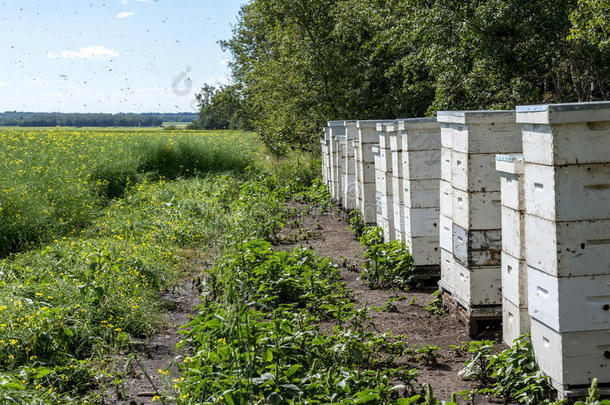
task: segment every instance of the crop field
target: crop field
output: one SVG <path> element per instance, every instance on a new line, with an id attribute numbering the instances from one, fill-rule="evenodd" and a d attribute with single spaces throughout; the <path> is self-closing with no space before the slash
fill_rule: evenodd
<path id="1" fill-rule="evenodd" d="M 250 173 L 260 170 L 262 148 L 254 134 L 241 132 L 199 132 L 83 130 L 46 129 L 26 130 L 8 129 L 0 132 L 0 314 L 0 402 L 41 403 L 80 401 L 105 379 L 107 354 L 114 353 L 139 339 L 144 339 L 156 330 L 163 320 L 160 292 L 176 285 L 185 270 L 180 249 L 208 248 L 219 241 L 218 236 L 228 224 L 229 203 Z"/>

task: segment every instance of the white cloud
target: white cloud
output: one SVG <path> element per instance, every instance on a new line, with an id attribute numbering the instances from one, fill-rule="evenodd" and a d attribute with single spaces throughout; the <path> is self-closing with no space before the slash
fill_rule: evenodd
<path id="1" fill-rule="evenodd" d="M 72 59 L 77 58 L 83 59 L 98 58 L 117 57 L 119 56 L 119 52 L 115 50 L 105 48 L 104 46 L 92 46 L 88 47 L 80 48 L 80 50 L 76 51 L 65 50 L 61 52 L 60 56 L 64 58 Z M 55 54 L 51 53 L 47 53 L 47 57 L 54 58 L 59 57 Z"/>
<path id="2" fill-rule="evenodd" d="M 127 0 L 122 0 L 122 4 L 127 5 Z"/>
<path id="3" fill-rule="evenodd" d="M 56 53 L 48 52 L 47 51 L 46 56 L 49 58 L 55 59 L 59 57 Z"/>
<path id="4" fill-rule="evenodd" d="M 5 82 L 0 81 L 0 87 L 4 87 L 8 84 Z"/>
<path id="5" fill-rule="evenodd" d="M 229 59 L 222 59 L 220 62 L 221 65 L 227 65 L 232 61 Z"/>
<path id="6" fill-rule="evenodd" d="M 117 14 L 117 18 L 124 19 L 129 17 L 135 14 L 132 12 L 119 12 L 121 13 Z"/>

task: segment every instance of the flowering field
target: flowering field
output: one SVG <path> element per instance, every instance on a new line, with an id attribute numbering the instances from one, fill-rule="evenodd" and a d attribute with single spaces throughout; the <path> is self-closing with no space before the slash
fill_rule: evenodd
<path id="1" fill-rule="evenodd" d="M 128 186 L 152 175 L 169 179 L 192 176 L 198 173 L 240 171 L 255 163 L 262 149 L 253 135 L 239 132 L 221 132 L 211 133 L 199 132 L 75 130 L 56 129 L 12 130 L 0 130 L 0 255 L 24 249 L 35 244 L 73 233 L 87 226 L 113 198 L 120 197 Z"/>
<path id="2" fill-rule="evenodd" d="M 156 331 L 163 320 L 160 293 L 177 284 L 185 269 L 185 262 L 181 256 L 183 250 L 214 245 L 230 224 L 231 203 L 239 193 L 240 184 L 260 170 L 263 150 L 254 134 L 235 132 L 176 132 L 41 129 L 39 130 L 0 130 L 0 255 L 0 370 L 0 403 L 54 403 L 81 402 L 85 397 L 94 402 L 98 387 L 111 377 L 105 364 L 108 354 L 123 350 Z"/>

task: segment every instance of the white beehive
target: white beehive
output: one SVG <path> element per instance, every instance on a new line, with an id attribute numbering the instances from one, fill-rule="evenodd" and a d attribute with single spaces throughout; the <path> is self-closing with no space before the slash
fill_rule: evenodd
<path id="1" fill-rule="evenodd" d="M 496 155 L 496 168 L 500 175 L 501 190 L 502 246 L 502 254 L 501 258 L 502 272 L 503 339 L 504 343 L 510 346 L 516 338 L 529 332 L 530 322 L 528 311 L 527 268 L 525 260 L 524 231 L 524 211 L 525 207 L 523 185 L 523 155 Z"/>
<path id="2" fill-rule="evenodd" d="M 530 332 L 531 320 L 527 308 L 521 308 L 513 303 L 504 296 L 502 297 L 502 332 L 503 342 L 510 347 L 516 339 Z"/>
<path id="3" fill-rule="evenodd" d="M 359 120 L 355 123 L 358 129 L 358 146 L 360 157 L 358 162 L 361 178 L 358 185 L 359 197 L 358 207 L 362 214 L 363 220 L 366 225 L 371 225 L 376 223 L 376 194 L 375 171 L 375 162 L 372 150 L 372 144 L 379 144 L 379 137 L 377 131 L 377 122 L 391 122 L 380 120 Z"/>
<path id="4" fill-rule="evenodd" d="M 452 180 L 452 170 L 453 165 L 452 161 L 453 157 L 453 153 L 452 149 L 443 146 L 440 151 L 441 169 L 440 167 L 441 172 L 440 176 L 441 180 L 442 180 L 451 184 Z"/>
<path id="5" fill-rule="evenodd" d="M 325 138 L 326 137 L 321 137 L 320 142 L 321 149 L 322 171 L 322 176 L 323 182 L 324 184 L 328 184 L 327 170 L 327 156 L 326 158 L 327 152 L 327 142 Z M 325 131 L 326 133 L 326 127 L 325 129 L 324 133 Z"/>
<path id="6" fill-rule="evenodd" d="M 404 196 L 402 154 L 402 136 L 398 130 L 396 123 L 386 124 L 386 131 L 389 136 L 389 140 L 391 153 L 392 189 L 393 205 L 394 230 L 396 239 L 404 242 L 405 238 L 404 205 Z"/>
<path id="7" fill-rule="evenodd" d="M 344 126 L 346 131 L 345 140 L 345 155 L 343 189 L 343 205 L 346 210 L 352 210 L 357 207 L 356 192 L 356 157 L 353 142 L 358 138 L 358 130 L 356 127 L 356 121 L 344 121 Z"/>
<path id="8" fill-rule="evenodd" d="M 402 176 L 400 205 L 403 220 L 400 224 L 404 227 L 404 240 L 410 249 L 416 266 L 434 266 L 437 270 L 440 263 L 439 234 L 439 210 L 440 146 L 440 125 L 432 118 L 397 119 L 397 128 L 402 148 L 401 161 L 395 163 L 395 167 L 400 167 Z M 396 194 L 393 201 L 398 201 Z"/>
<path id="9" fill-rule="evenodd" d="M 342 121 L 330 121 L 327 123 L 329 130 L 331 168 L 330 175 L 331 179 L 331 196 L 340 202 L 342 198 L 342 192 L 341 194 L 343 180 L 341 167 L 342 167 L 341 159 L 342 147 L 341 143 L 344 139 L 345 135 L 345 127 Z"/>
<path id="10" fill-rule="evenodd" d="M 354 157 L 355 174 L 354 191 L 355 209 L 359 209 L 360 194 L 360 190 L 359 185 L 362 180 L 362 175 L 360 171 L 361 164 L 360 163 L 361 159 L 361 155 L 359 147 L 359 143 L 357 139 L 352 141 L 352 145 L 354 149 L 354 153 L 355 159 Z"/>
<path id="11" fill-rule="evenodd" d="M 451 168 L 452 176 L 452 183 L 453 187 L 464 191 L 475 192 L 496 191 L 500 191 L 500 184 L 496 170 L 496 159 L 494 154 L 469 154 L 456 151 L 452 151 L 452 164 Z"/>
<path id="12" fill-rule="evenodd" d="M 455 289 L 455 279 L 454 260 L 453 253 L 441 248 L 441 278 L 439 282 L 439 286 L 444 290 L 448 291 L 449 293 L 453 294 Z"/>
<path id="13" fill-rule="evenodd" d="M 392 152 L 390 146 L 390 133 L 393 128 L 392 123 L 377 123 L 377 130 L 379 137 L 379 152 L 375 160 L 376 177 L 377 181 L 376 192 L 381 200 L 381 209 L 377 216 L 377 222 L 384 229 L 384 240 L 387 242 L 395 239 L 394 215 L 394 205 L 392 179 L 393 175 L 392 170 Z"/>
<path id="14" fill-rule="evenodd" d="M 453 188 L 450 182 L 444 180 L 440 180 L 439 185 L 439 191 L 440 189 L 439 198 L 439 204 L 440 214 L 450 218 L 452 218 L 453 214 Z"/>
<path id="15" fill-rule="evenodd" d="M 491 267 L 466 268 L 456 260 L 454 261 L 455 281 L 455 290 L 454 297 L 460 304 L 466 308 L 471 308 L 474 306 L 481 306 L 498 305 L 501 301 L 501 270 L 499 266 Z"/>
<path id="16" fill-rule="evenodd" d="M 522 127 L 524 148 L 525 238 L 525 253 L 527 265 L 528 305 L 532 322 L 531 333 L 535 356 L 543 372 L 549 376 L 561 395 L 573 389 L 586 386 L 596 377 L 601 385 L 610 383 L 610 158 L 610 102 L 601 102 L 517 107 L 517 120 Z"/>
<path id="17" fill-rule="evenodd" d="M 523 133 L 524 160 L 529 163 L 553 166 L 576 164 L 608 163 L 609 159 L 608 152 L 610 148 L 610 101 L 602 102 L 523 106 L 517 107 L 517 120 L 521 125 Z"/>
<path id="18" fill-rule="evenodd" d="M 407 208 L 428 208 L 439 207 L 439 179 L 427 180 L 407 180 L 403 179 L 402 183 L 403 189 L 403 206 Z"/>
<path id="19" fill-rule="evenodd" d="M 588 387 L 594 378 L 597 378 L 599 383 L 605 383 L 610 381 L 610 329 L 590 331 L 584 331 L 560 333 L 545 325 L 532 317 L 531 322 L 531 335 L 533 350 L 537 361 L 542 371 L 550 377 L 551 381 L 562 397 L 565 390 L 575 386 Z"/>
<path id="20" fill-rule="evenodd" d="M 547 326 L 558 332 L 571 332 L 589 330 L 610 330 L 610 274 L 602 275 L 558 278 L 528 267 L 528 301 L 530 315 Z"/>
<path id="21" fill-rule="evenodd" d="M 453 275 L 449 268 L 442 270 L 441 288 L 454 282 L 451 300 L 467 310 L 470 323 L 478 317 L 482 319 L 499 318 L 502 301 L 502 283 L 501 259 L 502 245 L 501 186 L 500 177 L 496 170 L 495 153 L 517 153 L 522 151 L 520 127 L 515 123 L 515 111 L 450 111 L 437 113 L 437 118 L 441 126 L 441 180 L 439 184 L 440 206 L 440 247 L 453 255 Z"/>
<path id="22" fill-rule="evenodd" d="M 526 213 L 525 218 L 525 252 L 528 265 L 555 277 L 566 277 L 603 274 L 610 274 L 610 219 L 602 220 L 563 222 L 554 222 Z"/>
<path id="23" fill-rule="evenodd" d="M 335 184 L 334 182 L 335 189 L 334 194 L 339 204 L 343 204 L 344 188 L 345 166 L 345 136 L 335 136 L 334 162 L 335 166 L 333 170 L 335 174 Z"/>
<path id="24" fill-rule="evenodd" d="M 453 223 L 452 219 L 441 215 L 439 217 L 439 240 L 440 248 L 449 252 L 453 254 Z"/>
<path id="25" fill-rule="evenodd" d="M 453 203 L 452 210 L 452 217 L 454 223 L 466 229 L 473 230 L 484 230 L 501 229 L 501 215 L 500 202 L 501 195 L 499 191 L 489 192 L 470 192 L 452 188 L 452 199 Z"/>
<path id="26" fill-rule="evenodd" d="M 528 275 L 527 266 L 525 260 L 516 258 L 503 251 L 502 254 L 502 286 L 503 296 L 516 306 L 527 311 L 528 305 L 528 288 L 527 279 Z"/>
<path id="27" fill-rule="evenodd" d="M 583 165 L 548 166 L 527 162 L 524 169 L 524 184 L 527 213 L 553 221 L 570 221 L 600 219 L 610 219 L 610 163 L 602 163 Z"/>

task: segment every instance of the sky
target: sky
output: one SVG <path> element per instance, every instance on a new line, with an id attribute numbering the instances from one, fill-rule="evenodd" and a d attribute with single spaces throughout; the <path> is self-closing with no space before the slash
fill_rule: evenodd
<path id="1" fill-rule="evenodd" d="M 232 29 L 236 24 L 240 7 L 246 0 L 0 0 L 0 111 L 73 112 L 196 112 L 195 94 L 205 84 L 217 85 L 229 83 L 230 71 L 228 65 L 230 54 L 222 51 L 217 41 L 230 38 Z"/>

